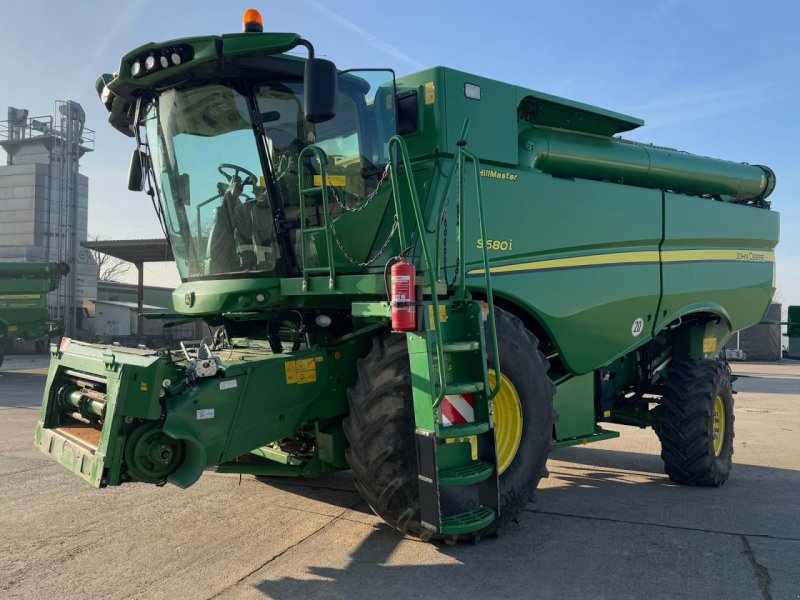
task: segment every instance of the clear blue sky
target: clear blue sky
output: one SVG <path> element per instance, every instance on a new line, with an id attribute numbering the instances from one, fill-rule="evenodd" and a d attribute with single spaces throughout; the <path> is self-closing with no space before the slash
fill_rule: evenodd
<path id="1" fill-rule="evenodd" d="M 107 114 L 94 93 L 94 80 L 99 73 L 115 71 L 123 54 L 142 43 L 191 35 L 239 32 L 241 13 L 250 6 L 261 10 L 268 30 L 297 32 L 313 42 L 319 54 L 334 59 L 339 67 L 392 67 L 402 75 L 432 65 L 444 65 L 574 99 L 643 118 L 647 124 L 627 137 L 714 157 L 768 165 L 777 173 L 778 185 L 770 200 L 782 216 L 778 263 L 779 300 L 800 305 L 800 76 L 800 8 L 789 0 L 762 3 L 716 0 L 628 0 L 536 2 L 518 1 L 481 3 L 407 0 L 402 3 L 355 1 L 285 0 L 269 2 L 241 2 L 237 0 L 145 0 L 73 2 L 30 0 L 4 3 L 0 34 L 0 120 L 8 105 L 31 109 L 31 115 L 51 113 L 54 99 L 75 99 L 87 110 L 87 125 L 96 130 L 96 151 L 82 160 L 82 171 L 90 177 L 90 234 L 111 238 L 155 237 L 160 232 L 147 197 L 124 189 L 132 142 L 106 125 Z M 145 282 L 155 285 L 177 282 L 177 278 L 163 269 L 150 268 Z"/>

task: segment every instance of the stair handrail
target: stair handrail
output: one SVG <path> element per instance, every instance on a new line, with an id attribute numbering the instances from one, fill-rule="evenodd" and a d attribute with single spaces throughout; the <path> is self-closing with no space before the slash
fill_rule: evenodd
<path id="1" fill-rule="evenodd" d="M 461 165 L 459 177 L 463 177 L 463 169 L 464 159 L 468 159 L 473 163 L 479 219 L 479 225 L 480 239 L 483 240 L 482 253 L 483 271 L 488 309 L 488 320 L 493 350 L 495 378 L 495 385 L 490 391 L 487 401 L 492 401 L 500 391 L 502 383 L 499 348 L 495 316 L 495 311 L 486 239 L 485 222 L 485 215 L 480 176 L 480 162 L 476 155 L 466 150 L 465 146 L 459 146 Z M 460 237 L 461 256 L 460 265 L 460 284 L 462 295 L 465 288 L 465 271 L 464 236 L 462 231 Z M 461 214 L 464 214 L 464 193 L 463 184 L 460 188 L 459 198 Z"/>
<path id="2" fill-rule="evenodd" d="M 441 329 L 441 323 L 437 326 L 440 313 L 437 284 L 438 280 L 438 260 L 436 264 L 432 261 L 425 234 L 425 227 L 415 184 L 406 142 L 401 136 L 396 135 L 389 139 L 388 152 L 390 163 L 390 172 L 401 250 L 402 254 L 409 248 L 407 232 L 403 217 L 403 212 L 400 205 L 399 182 L 398 176 L 399 168 L 397 156 L 398 151 L 403 166 L 417 228 L 419 245 L 420 244 L 428 273 L 433 309 L 432 325 L 436 347 L 439 387 L 436 397 L 431 406 L 435 410 L 441 403 L 444 398 L 446 390 L 446 375 L 444 355 L 444 346 Z"/>
<path id="3" fill-rule="evenodd" d="M 458 189 L 458 208 L 463 220 L 465 199 L 464 186 L 464 166 L 467 159 L 473 163 L 477 201 L 479 226 L 482 252 L 483 272 L 488 309 L 488 319 L 494 356 L 495 386 L 490 390 L 488 401 L 493 400 L 500 391 L 502 380 L 500 367 L 499 346 L 497 338 L 494 301 L 491 280 L 485 229 L 485 215 L 480 176 L 481 167 L 478 157 L 466 149 L 470 120 L 465 118 L 453 160 L 446 182 L 442 197 L 446 199 L 457 171 L 459 184 Z M 463 228 L 459 226 L 458 237 L 458 263 L 457 286 L 455 297 L 463 300 L 466 295 L 466 276 L 465 237 Z M 438 240 L 441 217 L 441 212 L 437 221 L 436 235 Z M 442 213 L 446 204 L 442 204 Z M 438 254 L 437 256 L 437 273 L 438 271 Z M 448 267 L 444 264 L 443 269 Z"/>
<path id="4" fill-rule="evenodd" d="M 323 224 L 326 242 L 329 278 L 329 289 L 334 290 L 335 270 L 332 233 L 328 195 L 328 180 L 327 171 L 328 157 L 323 149 L 313 144 L 303 148 L 298 156 L 298 170 L 300 213 L 300 240 L 303 275 L 302 287 L 304 291 L 308 289 L 307 271 L 312 269 L 307 267 L 306 246 L 306 237 L 307 233 L 306 220 L 306 207 L 305 200 L 306 194 L 320 192 L 323 211 Z M 320 187 L 315 186 L 312 178 L 311 187 L 305 188 L 306 172 L 305 159 L 312 156 L 320 165 L 319 174 L 321 181 Z"/>

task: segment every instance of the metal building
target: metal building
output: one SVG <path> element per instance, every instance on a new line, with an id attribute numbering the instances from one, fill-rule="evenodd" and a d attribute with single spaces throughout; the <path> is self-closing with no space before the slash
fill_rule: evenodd
<path id="1" fill-rule="evenodd" d="M 29 117 L 29 110 L 8 107 L 8 120 L 0 122 L 0 144 L 7 154 L 6 166 L 0 166 L 0 261 L 40 262 L 44 261 L 65 262 L 70 266 L 70 273 L 49 299 L 51 318 L 64 320 L 66 335 L 73 337 L 81 337 L 83 316 L 96 296 L 97 268 L 88 251 L 78 244 L 87 239 L 88 211 L 88 178 L 79 173 L 79 160 L 85 153 L 94 150 L 94 131 L 85 127 L 85 114 L 79 103 L 72 101 L 56 101 L 53 116 Z"/>

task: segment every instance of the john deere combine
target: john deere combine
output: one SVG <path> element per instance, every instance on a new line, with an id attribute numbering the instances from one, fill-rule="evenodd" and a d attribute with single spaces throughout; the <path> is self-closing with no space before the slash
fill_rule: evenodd
<path id="1" fill-rule="evenodd" d="M 661 439 L 666 472 L 675 483 L 718 487 L 730 477 L 733 435 L 733 401 L 728 368 L 715 357 L 733 332 L 761 320 L 774 291 L 774 248 L 778 240 L 778 217 L 766 201 L 776 182 L 770 168 L 711 159 L 616 137 L 644 124 L 640 119 L 440 66 L 397 79 L 391 71 L 340 71 L 296 33 L 263 33 L 258 16 L 248 11 L 244 33 L 148 43 L 123 57 L 117 73 L 101 75 L 96 86 L 112 125 L 136 143 L 129 186 L 152 195 L 183 280 L 164 319 L 202 318 L 209 326 L 208 338 L 179 350 L 114 348 L 65 339 L 55 348 L 35 439 L 37 446 L 97 488 L 135 481 L 189 487 L 208 469 L 265 475 L 314 476 L 331 470 L 352 469 L 358 489 L 375 512 L 403 533 L 449 539 L 491 533 L 516 516 L 538 486 L 550 449 L 614 437 L 604 422 L 654 428 Z"/>
<path id="2" fill-rule="evenodd" d="M 38 348 L 45 348 L 49 339 L 54 336 L 60 336 L 63 331 L 63 323 L 50 319 L 47 306 L 47 294 L 58 287 L 62 276 L 70 271 L 66 263 L 0 263 L 0 366 L 4 359 L 3 341 L 8 338 L 35 342 Z"/>

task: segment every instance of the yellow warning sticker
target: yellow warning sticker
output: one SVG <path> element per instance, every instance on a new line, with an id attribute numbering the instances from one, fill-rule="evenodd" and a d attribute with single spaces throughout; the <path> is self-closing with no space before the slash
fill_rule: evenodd
<path id="1" fill-rule="evenodd" d="M 285 366 L 286 380 L 287 384 L 303 384 L 316 382 L 317 378 L 317 361 L 314 357 L 291 361 L 286 361 Z"/>
<path id="2" fill-rule="evenodd" d="M 710 338 L 703 338 L 703 353 L 715 353 L 717 350 L 717 340 L 714 336 Z"/>
<path id="3" fill-rule="evenodd" d="M 140 389 L 140 391 L 145 392 L 149 391 L 148 390 L 148 386 L 146 382 L 141 382 Z"/>
<path id="4" fill-rule="evenodd" d="M 334 187 L 346 187 L 346 177 L 343 175 L 327 175 L 327 181 L 328 185 Z M 314 175 L 313 180 L 313 185 L 319 187 L 322 183 L 322 179 L 321 175 Z"/>
<path id="5" fill-rule="evenodd" d="M 446 305 L 439 305 L 439 322 L 444 323 L 448 322 L 447 321 Z M 434 330 L 436 329 L 436 323 L 434 319 L 434 309 L 431 303 L 428 307 L 429 311 L 429 320 L 431 325 L 431 329 Z"/>
<path id="6" fill-rule="evenodd" d="M 425 105 L 433 104 L 435 100 L 435 87 L 434 82 L 428 82 L 424 84 L 425 94 Z"/>
<path id="7" fill-rule="evenodd" d="M 18 330 L 18 326 L 16 325 L 9 325 L 7 329 L 7 331 L 10 333 L 19 331 Z"/>

